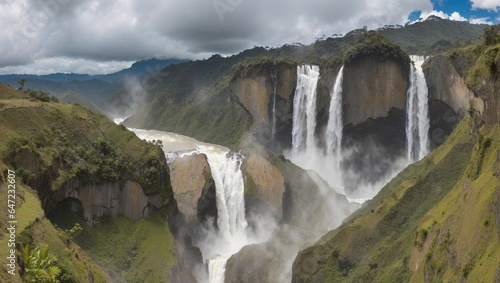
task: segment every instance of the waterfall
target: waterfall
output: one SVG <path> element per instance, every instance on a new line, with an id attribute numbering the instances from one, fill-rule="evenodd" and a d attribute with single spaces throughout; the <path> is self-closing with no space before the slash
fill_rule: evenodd
<path id="1" fill-rule="evenodd" d="M 241 246 L 237 244 L 233 248 L 231 245 L 240 242 L 246 244 L 245 230 L 248 224 L 245 215 L 244 190 L 244 183 L 242 173 L 240 169 L 242 162 L 242 157 L 238 154 L 229 152 L 229 150 L 222 150 L 218 147 L 208 146 L 202 146 L 198 149 L 206 155 L 216 187 L 216 203 L 218 214 L 218 225 L 221 243 L 228 245 L 222 250 L 217 250 L 216 254 L 208 260 L 209 279 L 209 283 L 223 283 L 225 275 L 225 268 L 227 261 L 231 255 L 238 251 Z"/>
<path id="2" fill-rule="evenodd" d="M 407 123 L 406 127 L 407 147 L 407 155 L 408 161 L 412 163 L 421 159 L 429 153 L 429 137 L 428 133 L 430 124 L 428 110 L 428 91 L 424 75 L 422 69 L 422 65 L 425 60 L 425 57 L 412 55 L 410 57 L 414 64 L 410 66 L 410 85 L 407 92 L 407 101 L 406 105 L 407 109 Z"/>
<path id="3" fill-rule="evenodd" d="M 209 229 L 204 236 L 199 238 L 194 244 L 199 247 L 208 271 L 208 283 L 223 283 L 225 279 L 225 271 L 227 260 L 244 246 L 267 241 L 274 232 L 274 223 L 272 219 L 262 218 L 261 221 L 267 221 L 267 229 L 260 231 L 249 231 L 245 213 L 244 190 L 244 182 L 241 167 L 243 158 L 241 154 L 232 152 L 226 147 L 201 142 L 188 137 L 173 133 L 150 130 L 132 129 L 139 138 L 149 140 L 161 140 L 163 150 L 166 156 L 181 156 L 199 153 L 205 154 L 211 170 L 212 177 L 215 183 L 216 192 L 215 197 L 218 215 L 217 223 L 218 229 Z M 199 278 L 199 282 L 205 282 L 207 278 Z"/>
<path id="4" fill-rule="evenodd" d="M 316 145 L 314 136 L 314 132 L 316 124 L 316 90 L 319 77 L 319 66 L 302 65 L 297 67 L 297 86 L 296 86 L 293 109 L 292 147 L 293 151 L 297 153 L 305 148 L 311 148 Z"/>
<path id="5" fill-rule="evenodd" d="M 209 278 L 208 282 L 211 283 L 218 283 L 216 282 L 224 283 L 225 277 L 225 269 L 228 258 L 226 257 L 218 257 L 220 258 L 216 258 L 209 260 L 208 267 Z"/>
<path id="6" fill-rule="evenodd" d="M 331 95 L 331 98 L 329 112 L 329 117 L 327 126 L 326 139 L 327 153 L 334 156 L 339 162 L 340 160 L 343 122 L 342 121 L 342 97 L 343 69 L 343 65 L 340 69 L 336 79 L 334 85 Z"/>
<path id="7" fill-rule="evenodd" d="M 273 78 L 273 97 L 272 116 L 272 131 L 271 129 L 272 135 L 272 148 L 274 151 L 274 146 L 276 131 L 276 102 L 277 82 L 277 76 L 276 69 L 274 69 Z"/>
<path id="8" fill-rule="evenodd" d="M 232 237 L 244 231 L 247 226 L 247 222 L 245 216 L 244 193 L 244 183 L 242 174 L 240 167 L 242 162 L 241 157 L 237 154 L 226 151 L 214 150 L 208 147 L 199 149 L 201 152 L 206 154 L 209 163 L 216 188 L 216 202 L 218 213 L 218 219 L 217 223 L 220 231 L 225 237 Z"/>
<path id="9" fill-rule="evenodd" d="M 342 188 L 342 175 L 340 163 L 341 161 L 341 153 L 342 131 L 343 127 L 342 116 L 342 112 L 343 70 L 344 66 L 342 66 L 337 75 L 331 95 L 328 123 L 325 138 L 326 138 L 325 142 L 327 150 L 327 155 L 332 158 L 333 168 L 333 174 L 338 183 L 338 187 Z"/>

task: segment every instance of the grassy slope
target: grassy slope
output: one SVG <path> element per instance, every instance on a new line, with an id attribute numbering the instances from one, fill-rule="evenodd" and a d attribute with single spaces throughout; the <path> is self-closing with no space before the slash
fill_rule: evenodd
<path id="1" fill-rule="evenodd" d="M 158 213 L 146 220 L 142 219 L 135 222 L 123 217 L 109 219 L 102 225 L 92 228 L 87 226 L 83 218 L 75 213 L 51 213 L 50 217 L 60 228 L 69 229 L 77 222 L 84 228 L 82 233 L 75 238 L 75 242 L 79 245 L 115 280 L 123 280 L 127 282 L 170 282 L 172 275 L 172 270 L 176 264 L 174 253 L 174 240 L 164 217 Z M 67 211 L 67 208 L 57 207 L 62 212 Z"/>
<path id="2" fill-rule="evenodd" d="M 101 111 L 96 105 L 86 98 L 79 94 L 74 92 L 68 91 L 67 91 L 58 95 L 57 97 L 61 103 L 67 103 L 78 104 L 94 112 L 98 113 L 102 113 L 102 109 Z"/>
<path id="3" fill-rule="evenodd" d="M 82 223 L 83 233 L 78 240 L 79 246 L 61 230 L 56 228 L 45 216 L 36 192 L 30 188 L 21 184 L 21 177 L 17 176 L 17 210 L 16 215 L 18 222 L 17 236 L 18 244 L 34 246 L 41 244 L 48 244 L 50 253 L 56 257 L 65 274 L 75 282 L 88 282 L 91 272 L 95 282 L 104 282 L 110 279 L 96 263 L 102 264 L 109 254 L 102 254 L 103 251 L 126 251 L 131 242 L 139 243 L 135 259 L 135 263 L 128 273 L 130 278 L 146 278 L 151 282 L 166 281 L 175 262 L 173 238 L 166 223 L 157 215 L 151 219 L 133 222 L 120 218 L 98 228 L 91 228 Z M 34 133 L 42 133 L 47 136 L 49 141 L 53 141 L 55 133 L 52 126 L 59 128 L 66 134 L 69 140 L 85 147 L 98 137 L 104 137 L 109 140 L 136 164 L 142 163 L 143 159 L 158 154 L 156 147 L 143 142 L 132 133 L 114 124 L 102 115 L 92 113 L 80 106 L 51 103 L 44 103 L 27 99 L 19 99 L 23 94 L 0 84 L 0 130 L 2 134 L 0 138 L 0 168 L 2 172 L 0 196 L 5 200 L 7 191 L 4 173 L 7 169 L 18 170 L 7 164 L 4 156 L 8 140 L 22 135 L 23 131 L 30 130 Z M 5 271 L 5 264 L 7 240 L 4 228 L 6 224 L 7 211 L 5 205 L 0 208 L 0 246 L 1 266 L 0 279 L 9 282 L 20 282 L 19 274 L 14 278 L 8 276 Z M 53 143 L 38 149 L 44 163 L 52 161 L 59 149 Z M 81 221 L 75 221 L 62 228 L 69 229 L 75 223 Z M 61 168 L 61 176 L 70 175 Z M 59 215 L 65 215 L 68 211 L 60 211 Z M 117 253 L 112 259 L 116 259 L 122 255 Z M 118 273 L 119 266 L 111 270 Z M 125 240 L 119 241 L 119 234 Z M 86 241 L 79 240 L 83 235 Z M 121 230 L 120 234 L 114 233 Z"/>
<path id="4" fill-rule="evenodd" d="M 344 225 L 323 237 L 316 245 L 301 252 L 294 263 L 294 282 L 310 282 L 316 280 L 323 282 L 349 282 L 353 281 L 368 282 L 406 282 L 413 278 L 417 282 L 421 281 L 424 270 L 440 270 L 435 279 L 448 279 L 457 280 L 462 274 L 462 269 L 472 258 L 477 259 L 468 274 L 471 278 L 487 271 L 490 277 L 496 271 L 494 266 L 499 260 L 498 238 L 495 233 L 491 210 L 491 195 L 500 181 L 492 176 L 492 168 L 497 160 L 499 142 L 498 135 L 498 126 L 492 130 L 484 129 L 483 134 L 493 139 L 494 143 L 486 152 L 484 162 L 478 178 L 474 181 L 470 181 L 469 174 L 476 158 L 478 146 L 473 147 L 475 140 L 471 132 L 468 117 L 457 128 L 447 141 L 423 160 L 409 167 L 394 179 L 371 201 L 351 217 Z M 440 234 L 446 234 L 448 230 L 456 232 L 451 239 L 447 239 L 449 246 L 453 246 L 458 260 L 452 264 L 445 261 L 450 258 L 440 245 L 438 240 L 432 241 L 434 231 L 440 230 L 440 226 L 445 230 Z M 412 253 L 428 246 L 432 246 L 431 256 L 427 257 L 425 251 L 417 261 Z M 432 231 L 422 232 L 434 221 L 448 225 L 434 224 Z M 458 195 L 461 203 L 450 205 L 451 200 Z M 418 272 L 414 273 L 408 268 L 415 265 L 419 263 Z M 486 219 L 490 219 L 488 225 L 483 225 Z M 487 258 L 494 262 L 486 264 Z M 451 218 L 445 217 L 448 212 Z M 482 212 L 477 214 L 470 211 Z M 485 194 L 478 194 L 479 190 Z"/>

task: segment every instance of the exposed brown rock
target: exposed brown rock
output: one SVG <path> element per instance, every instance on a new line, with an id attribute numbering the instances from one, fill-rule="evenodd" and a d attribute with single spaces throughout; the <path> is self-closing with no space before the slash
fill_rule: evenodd
<path id="1" fill-rule="evenodd" d="M 172 186 L 174 194 L 179 210 L 186 218 L 188 222 L 200 218 L 203 211 L 207 211 L 208 206 L 215 204 L 215 185 L 211 175 L 211 170 L 205 154 L 196 154 L 177 158 L 171 165 L 170 168 Z"/>
<path id="2" fill-rule="evenodd" d="M 439 99 L 448 105 L 461 117 L 465 116 L 467 109 L 472 107 L 481 113 L 483 112 L 485 106 L 483 100 L 475 96 L 473 92 L 466 86 L 464 78 L 460 75 L 450 61 L 443 56 L 438 55 L 429 59 L 428 68 L 424 68 L 424 71 L 429 91 L 429 100 Z"/>
<path id="3" fill-rule="evenodd" d="M 246 203 L 252 203 L 251 207 L 259 207 L 270 211 L 280 220 L 283 214 L 282 202 L 285 189 L 284 178 L 280 171 L 265 159 L 256 155 L 252 154 L 244 160 L 241 168 L 245 179 L 245 199 Z"/>
<path id="4" fill-rule="evenodd" d="M 366 56 L 355 60 L 344 66 L 343 97 L 343 121 L 344 125 L 352 124 L 355 125 L 363 122 L 370 118 L 386 117 L 391 108 L 405 109 L 406 93 L 408 85 L 408 77 L 407 73 L 401 71 L 402 69 L 398 63 L 392 60 L 380 61 L 378 57 Z"/>
<path id="5" fill-rule="evenodd" d="M 163 205 L 160 195 L 148 196 L 145 195 L 142 188 L 138 183 L 131 181 L 126 181 L 121 189 L 119 183 L 106 183 L 98 185 L 88 185 L 80 186 L 79 182 L 75 181 L 65 185 L 63 189 L 65 192 L 65 198 L 74 198 L 80 200 L 83 210 L 83 216 L 89 225 L 97 224 L 102 216 L 108 214 L 112 216 L 123 215 L 132 220 L 136 220 L 148 216 L 152 209 L 159 208 Z"/>

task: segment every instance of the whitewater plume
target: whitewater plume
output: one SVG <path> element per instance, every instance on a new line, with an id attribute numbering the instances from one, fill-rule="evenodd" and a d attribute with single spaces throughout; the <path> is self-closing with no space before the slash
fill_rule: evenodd
<path id="1" fill-rule="evenodd" d="M 325 143 L 327 148 L 327 154 L 333 157 L 336 164 L 336 170 L 340 172 L 341 151 L 342 133 L 343 124 L 342 117 L 342 97 L 343 69 L 343 65 L 340 69 L 336 79 L 334 85 L 331 95 L 331 98 L 329 112 L 329 116 L 326 133 L 326 139 Z"/>
<path id="2" fill-rule="evenodd" d="M 271 130 L 272 136 L 272 145 L 274 151 L 275 136 L 276 134 L 276 102 L 277 82 L 277 76 L 276 69 L 274 69 L 273 76 L 273 97 L 272 116 L 272 126 Z"/>
<path id="3" fill-rule="evenodd" d="M 226 265 L 228 259 L 246 245 L 264 242 L 269 239 L 277 225 L 273 218 L 259 217 L 260 223 L 256 223 L 250 230 L 245 213 L 244 190 L 244 181 L 241 166 L 244 158 L 241 154 L 232 152 L 226 147 L 201 142 L 188 137 L 173 133 L 151 130 L 132 129 L 139 138 L 147 140 L 162 140 L 162 148 L 166 157 L 171 159 L 192 154 L 205 154 L 210 167 L 216 190 L 215 198 L 217 209 L 217 230 L 211 225 L 200 228 L 200 236 L 193 239 L 193 243 L 200 248 L 205 265 L 203 269 L 207 270 L 209 274 L 201 274 L 198 282 L 220 283 L 224 282 Z"/>
<path id="4" fill-rule="evenodd" d="M 316 97 L 317 85 L 319 77 L 319 66 L 302 65 L 297 67 L 297 83 L 293 105 L 293 116 L 292 139 L 292 147 L 294 152 L 297 153 L 305 148 L 313 148 L 316 144 L 314 135 L 314 131 L 316 126 Z"/>
<path id="5" fill-rule="evenodd" d="M 430 124 L 428 110 L 428 91 L 424 75 L 422 69 L 422 65 L 426 57 L 413 55 L 409 57 L 415 63 L 410 65 L 410 85 L 407 92 L 407 101 L 406 105 L 407 119 L 406 128 L 407 150 L 407 158 L 410 163 L 420 160 L 429 153 L 429 137 L 428 133 Z"/>

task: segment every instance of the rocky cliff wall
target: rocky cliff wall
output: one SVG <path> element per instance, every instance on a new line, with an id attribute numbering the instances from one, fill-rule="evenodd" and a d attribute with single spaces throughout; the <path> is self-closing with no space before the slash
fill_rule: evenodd
<path id="1" fill-rule="evenodd" d="M 429 100 L 440 100 L 450 106 L 460 118 L 463 118 L 467 110 L 472 107 L 481 113 L 484 111 L 484 103 L 482 99 L 475 96 L 473 92 L 466 85 L 465 80 L 457 71 L 448 58 L 442 55 L 438 55 L 427 60 L 424 72 L 425 75 L 429 93 Z"/>
<path id="2" fill-rule="evenodd" d="M 279 170 L 265 159 L 259 156 L 253 154 L 244 159 L 241 169 L 243 173 L 245 182 L 245 201 L 247 210 L 260 210 L 256 213 L 261 213 L 269 211 L 276 219 L 281 219 L 283 214 L 283 197 L 285 190 L 285 181 L 283 176 Z"/>
<path id="3" fill-rule="evenodd" d="M 408 86 L 408 71 L 405 71 L 405 67 L 393 60 L 380 61 L 376 56 L 363 56 L 354 60 L 350 63 L 346 65 L 344 69 L 343 97 L 343 121 L 344 125 L 352 124 L 355 125 L 363 122 L 370 118 L 386 117 L 391 108 L 405 109 L 406 97 L 406 93 Z"/>
<path id="4" fill-rule="evenodd" d="M 79 200 L 83 209 L 83 216 L 89 225 L 94 225 L 99 223 L 101 217 L 106 215 L 113 216 L 122 215 L 132 220 L 137 220 L 141 218 L 147 218 L 151 212 L 160 208 L 168 203 L 168 199 L 164 204 L 159 194 L 151 196 L 145 196 L 143 189 L 138 183 L 131 181 L 126 181 L 121 188 L 119 183 L 107 183 L 96 185 L 83 185 L 78 181 L 74 181 L 65 185 L 62 189 L 64 192 L 64 198 L 73 198 Z"/>
<path id="5" fill-rule="evenodd" d="M 215 193 L 215 184 L 211 174 L 211 170 L 205 154 L 196 154 L 192 155 L 176 158 L 171 165 L 171 175 L 172 187 L 179 211 L 184 217 L 189 224 L 196 220 L 204 221 L 208 217 L 212 217 L 215 224 L 217 221 L 217 211 Z"/>

